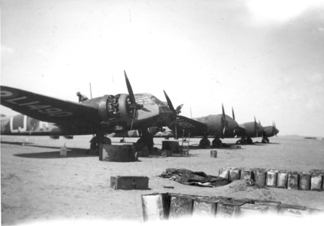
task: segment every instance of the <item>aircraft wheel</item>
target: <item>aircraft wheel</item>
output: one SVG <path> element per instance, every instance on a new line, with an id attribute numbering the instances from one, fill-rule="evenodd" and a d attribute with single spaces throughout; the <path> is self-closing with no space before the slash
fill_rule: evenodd
<path id="1" fill-rule="evenodd" d="M 221 147 L 222 145 L 222 141 L 219 139 L 215 138 L 212 143 L 212 146 L 215 147 Z"/>
<path id="2" fill-rule="evenodd" d="M 201 139 L 201 140 L 199 144 L 199 147 L 206 148 L 206 147 L 210 147 L 210 142 L 208 138 L 205 138 Z"/>
<path id="3" fill-rule="evenodd" d="M 144 143 L 142 138 L 139 138 L 136 143 L 136 144 L 141 145 L 145 144 Z"/>
<path id="4" fill-rule="evenodd" d="M 98 143 L 96 141 L 92 141 L 90 145 L 90 154 L 96 154 L 98 151 Z"/>

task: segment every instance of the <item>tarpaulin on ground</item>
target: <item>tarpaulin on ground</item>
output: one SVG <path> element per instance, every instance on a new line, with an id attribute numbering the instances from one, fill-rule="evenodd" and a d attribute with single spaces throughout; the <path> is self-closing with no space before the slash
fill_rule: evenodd
<path id="1" fill-rule="evenodd" d="M 189 185 L 193 185 L 207 187 L 214 187 L 226 185 L 230 183 L 230 181 L 224 178 L 223 178 L 216 176 L 208 175 L 203 172 L 196 172 L 186 169 L 182 169 L 168 168 L 167 170 L 160 175 L 160 177 L 167 178 L 178 182 L 182 184 Z"/>

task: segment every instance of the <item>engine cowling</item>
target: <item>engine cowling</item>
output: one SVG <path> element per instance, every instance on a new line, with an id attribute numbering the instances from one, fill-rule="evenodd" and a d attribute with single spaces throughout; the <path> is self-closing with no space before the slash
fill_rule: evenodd
<path id="1" fill-rule="evenodd" d="M 119 94 L 117 95 L 106 95 L 102 97 L 99 103 L 99 115 L 101 122 L 101 124 L 113 130 L 127 130 L 130 125 L 132 121 L 133 115 L 135 112 L 135 110 L 131 108 L 129 96 L 126 94 Z"/>

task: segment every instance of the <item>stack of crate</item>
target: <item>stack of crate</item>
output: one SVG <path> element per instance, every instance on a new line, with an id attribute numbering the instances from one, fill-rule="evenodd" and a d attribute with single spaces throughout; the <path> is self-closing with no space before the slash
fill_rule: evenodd
<path id="1" fill-rule="evenodd" d="M 253 181 L 257 186 L 262 187 L 273 187 L 290 189 L 299 190 L 324 191 L 324 170 L 312 170 L 308 172 L 303 172 L 280 170 L 272 169 L 254 168 L 250 169 L 244 168 L 227 167 L 219 169 L 219 177 L 227 179 L 231 181 L 243 179 Z"/>
<path id="2" fill-rule="evenodd" d="M 295 216 L 305 216 L 316 213 L 320 213 L 323 214 L 323 211 L 315 209 L 311 209 L 303 206 L 287 205 L 280 202 L 260 200 L 244 199 L 236 199 L 224 197 L 210 196 L 202 196 L 182 194 L 172 193 L 154 193 L 152 194 L 146 194 L 141 196 L 142 201 L 143 215 L 144 221 L 161 220 L 176 219 L 190 216 L 231 218 L 236 217 L 240 217 L 258 214 L 284 215 Z"/>

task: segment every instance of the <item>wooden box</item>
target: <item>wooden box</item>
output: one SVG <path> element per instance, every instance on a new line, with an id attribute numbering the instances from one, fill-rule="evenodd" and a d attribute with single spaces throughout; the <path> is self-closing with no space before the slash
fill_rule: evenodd
<path id="1" fill-rule="evenodd" d="M 234 168 L 232 169 L 230 169 L 229 172 L 229 180 L 232 181 L 236 180 L 240 180 L 240 169 Z"/>
<path id="2" fill-rule="evenodd" d="M 163 220 L 167 220 L 169 216 L 170 206 L 170 196 L 167 194 L 163 194 L 153 193 L 155 194 L 141 195 L 143 214 L 143 219 L 144 221 Z"/>
<path id="3" fill-rule="evenodd" d="M 202 200 L 194 200 L 193 207 L 193 216 L 206 217 L 215 217 L 216 215 L 217 206 L 217 202 L 206 201 Z"/>
<path id="4" fill-rule="evenodd" d="M 252 174 L 252 170 L 250 169 L 241 169 L 241 174 L 240 179 L 251 180 L 253 179 Z"/>
<path id="5" fill-rule="evenodd" d="M 171 154 L 173 153 L 177 153 L 181 152 L 179 150 L 179 142 L 177 141 L 162 141 L 162 150 L 164 150 L 168 152 L 171 152 Z"/>
<path id="6" fill-rule="evenodd" d="M 268 172 L 267 170 L 266 181 L 266 186 L 271 187 L 276 187 L 277 185 L 277 175 L 278 171 L 274 170 L 269 170 Z"/>
<path id="7" fill-rule="evenodd" d="M 287 188 L 288 174 L 288 172 L 284 171 L 279 171 L 277 175 L 277 188 Z"/>
<path id="8" fill-rule="evenodd" d="M 299 174 L 295 172 L 291 172 L 293 173 L 289 173 L 288 176 L 287 189 L 293 189 L 298 190 L 299 178 Z"/>
<path id="9" fill-rule="evenodd" d="M 301 190 L 310 190 L 310 187 L 311 175 L 306 173 L 302 173 L 301 175 L 300 173 L 299 188 Z"/>
<path id="10" fill-rule="evenodd" d="M 137 161 L 138 156 L 133 145 L 114 145 L 104 144 L 100 144 L 99 147 L 99 160 L 102 161 L 115 161 L 120 162 Z"/>
<path id="11" fill-rule="evenodd" d="M 314 190 L 316 191 L 320 191 L 322 190 L 322 186 L 323 180 L 322 174 L 314 173 L 313 173 L 311 177 L 311 187 L 310 189 L 314 191 Z"/>
<path id="12" fill-rule="evenodd" d="M 132 190 L 134 189 L 139 190 L 143 190 L 148 189 L 149 182 L 149 178 L 148 177 L 138 176 L 112 176 L 110 179 L 110 187 L 115 189 L 116 190 L 120 189 L 125 190 Z"/>
<path id="13" fill-rule="evenodd" d="M 262 169 L 255 169 L 257 170 L 253 170 L 253 172 L 255 180 L 255 184 L 259 186 L 260 187 L 265 187 L 266 183 L 266 171 Z"/>
<path id="14" fill-rule="evenodd" d="M 230 169 L 228 168 L 220 168 L 219 171 L 219 175 L 217 176 L 227 179 L 229 179 L 229 173 Z"/>
<path id="15" fill-rule="evenodd" d="M 193 200 L 190 196 L 184 195 L 173 195 L 172 193 L 170 201 L 170 209 L 169 218 L 177 218 L 182 217 L 191 216 L 193 211 Z"/>

